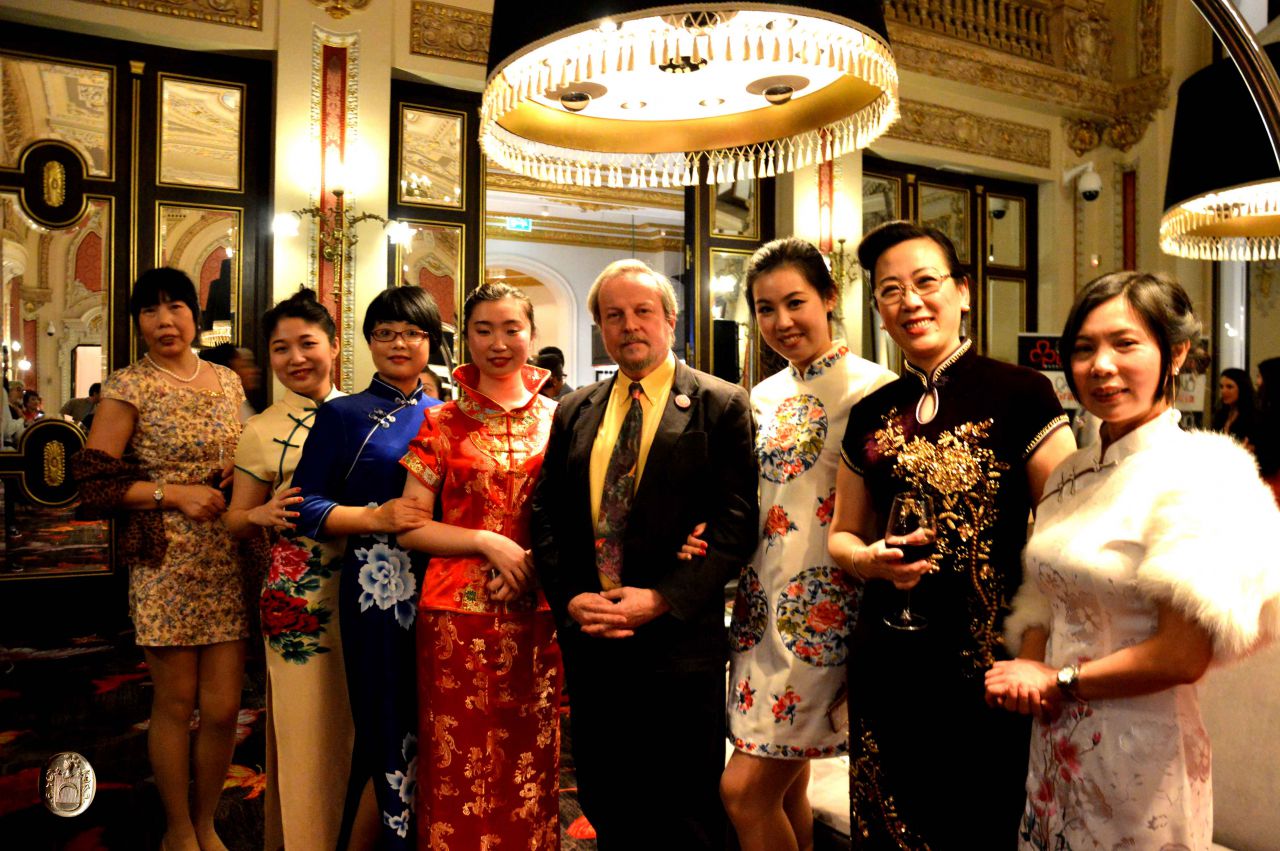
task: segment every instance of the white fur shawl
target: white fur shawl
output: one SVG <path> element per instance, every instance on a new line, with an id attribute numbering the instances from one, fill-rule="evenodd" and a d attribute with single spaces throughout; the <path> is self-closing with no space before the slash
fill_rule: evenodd
<path id="1" fill-rule="evenodd" d="M 1179 432 L 1172 419 L 1143 426 L 1139 431 L 1153 430 L 1132 445 L 1115 444 L 1119 466 L 1080 476 L 1076 493 L 1068 483 L 1061 500 L 1052 495 L 1041 505 L 1036 532 L 1027 548 L 1027 560 L 1055 561 L 1055 554 L 1086 540 L 1098 546 L 1099 558 L 1115 559 L 1117 552 L 1133 552 L 1136 590 L 1152 600 L 1167 601 L 1206 629 L 1213 638 L 1215 662 L 1233 661 L 1280 634 L 1280 514 L 1269 488 L 1260 480 L 1252 456 L 1232 440 L 1219 434 Z M 1009 649 L 1016 653 L 1026 628 L 1050 623 L 1050 607 L 1030 575 L 1015 598 L 1004 628 Z M 1076 472 L 1093 466 L 1097 448 L 1075 452 L 1051 475 L 1046 494 Z M 1114 525 L 1116 538 L 1107 536 Z"/>

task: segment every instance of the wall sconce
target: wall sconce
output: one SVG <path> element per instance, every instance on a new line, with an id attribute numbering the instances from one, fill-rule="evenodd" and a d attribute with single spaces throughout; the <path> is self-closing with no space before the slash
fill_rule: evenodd
<path id="1" fill-rule="evenodd" d="M 857 282 L 859 275 L 856 263 L 851 264 L 845 250 L 846 237 L 837 238 L 837 247 L 827 255 L 832 277 L 840 291 Z"/>
<path id="2" fill-rule="evenodd" d="M 299 223 L 306 216 L 316 221 L 321 256 L 334 265 L 333 290 L 335 299 L 341 295 L 344 282 L 344 267 L 351 249 L 360 240 L 355 226 L 370 219 L 379 222 L 385 227 L 391 224 L 387 218 L 375 213 L 358 213 L 347 210 L 344 201 L 344 191 L 334 188 L 335 205 L 328 210 L 315 206 L 298 209 L 276 217 L 273 223 L 273 230 L 280 235 L 296 235 Z M 287 223 L 289 216 L 296 217 L 291 227 Z"/>

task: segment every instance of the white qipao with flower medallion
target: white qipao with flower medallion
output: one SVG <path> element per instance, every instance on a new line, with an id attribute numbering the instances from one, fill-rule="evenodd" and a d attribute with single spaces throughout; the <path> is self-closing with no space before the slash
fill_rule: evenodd
<path id="1" fill-rule="evenodd" d="M 850 354 L 843 340 L 800 373 L 793 365 L 755 386 L 751 397 L 758 426 L 756 453 L 759 465 L 760 539 L 754 558 L 741 575 L 730 628 L 731 661 L 728 706 L 729 735 L 736 749 L 758 756 L 782 758 L 818 758 L 847 752 L 846 732 L 833 723 L 830 711 L 845 691 L 846 638 L 857 610 L 857 586 L 827 556 L 826 539 L 832 516 L 840 448 L 850 408 L 865 395 L 895 378 L 888 370 Z"/>

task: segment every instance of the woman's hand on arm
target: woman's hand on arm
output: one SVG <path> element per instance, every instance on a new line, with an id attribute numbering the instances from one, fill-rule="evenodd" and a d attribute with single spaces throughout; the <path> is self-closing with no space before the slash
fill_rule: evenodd
<path id="1" fill-rule="evenodd" d="M 871 531 L 875 521 L 868 490 L 862 477 L 841 462 L 837 474 L 836 495 L 833 518 L 828 535 L 828 551 L 838 566 L 862 580 L 881 579 L 891 582 L 900 590 L 910 590 L 933 566 L 928 559 L 904 563 L 902 550 L 888 546 Z M 912 542 L 909 535 L 905 542 Z"/>
<path id="2" fill-rule="evenodd" d="M 1151 638 L 1096 659 L 1079 663 L 1074 696 L 1081 700 L 1093 700 L 1135 697 L 1198 681 L 1207 669 L 1213 657 L 1213 639 L 1205 629 L 1173 606 L 1161 602 L 1157 604 L 1158 626 Z M 1069 698 L 1061 693 L 1057 685 L 1057 669 L 1030 659 L 997 662 L 986 675 L 987 699 L 992 705 L 1001 704 L 1014 711 L 1024 711 L 1022 700 L 1024 687 L 1038 691 L 1043 712 Z M 1003 700 L 1011 694 L 1017 699 L 1017 706 L 1011 706 Z"/>
<path id="3" fill-rule="evenodd" d="M 292 508 L 302 502 L 299 488 L 293 487 L 271 494 L 272 485 L 238 469 L 235 473 L 234 484 L 231 502 L 222 521 L 236 537 L 246 538 L 258 528 L 279 529 L 293 529 L 299 513 Z"/>
<path id="4" fill-rule="evenodd" d="M 403 547 L 436 555 L 463 556 L 479 556 L 487 560 L 497 572 L 489 584 L 490 593 L 498 600 L 512 599 L 526 592 L 532 584 L 533 574 L 532 562 L 528 551 L 512 540 L 496 532 L 466 528 L 431 520 L 436 495 L 413 474 L 407 476 L 402 500 L 426 508 L 426 519 L 409 529 L 401 531 L 397 538 L 398 544 Z"/>

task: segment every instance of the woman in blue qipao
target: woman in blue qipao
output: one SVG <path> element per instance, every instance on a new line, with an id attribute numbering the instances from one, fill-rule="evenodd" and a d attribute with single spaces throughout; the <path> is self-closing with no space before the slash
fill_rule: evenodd
<path id="1" fill-rule="evenodd" d="M 442 336 L 438 310 L 432 298 L 418 287 L 401 287 L 382 292 L 370 303 L 362 327 L 377 372 L 366 391 L 333 400 L 319 408 L 293 480 L 304 500 L 298 507 L 297 534 L 320 541 L 347 536 L 339 585 L 339 623 L 356 738 L 338 847 L 408 849 L 414 845 L 414 790 L 417 767 L 417 710 L 414 657 L 416 605 L 428 556 L 398 549 L 394 535 L 417 527 L 431 517 L 430 508 L 414 498 L 401 498 L 406 472 L 398 463 L 422 424 L 425 409 L 440 402 L 424 394 L 419 376 Z"/>

